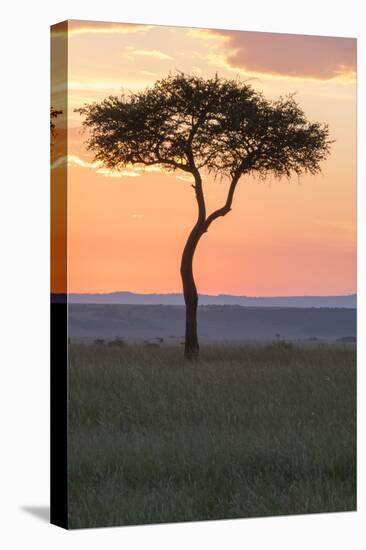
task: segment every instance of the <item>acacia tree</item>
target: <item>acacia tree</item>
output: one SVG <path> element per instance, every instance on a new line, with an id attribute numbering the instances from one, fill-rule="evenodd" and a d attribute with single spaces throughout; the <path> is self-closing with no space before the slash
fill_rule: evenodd
<path id="1" fill-rule="evenodd" d="M 180 269 L 186 308 L 185 357 L 192 360 L 198 356 L 197 317 L 198 296 L 193 273 L 193 259 L 198 242 L 214 221 L 230 212 L 238 183 L 242 176 L 254 174 L 264 177 L 270 174 L 277 178 L 304 173 L 317 174 L 320 170 L 320 164 L 329 152 L 330 144 L 328 126 L 317 122 L 309 122 L 292 95 L 271 102 L 245 82 L 216 77 L 209 79 L 179 73 L 157 81 L 153 86 L 142 91 L 119 97 L 110 96 L 103 101 L 86 105 L 77 111 L 84 116 L 83 126 L 88 130 L 87 145 L 95 154 L 95 159 L 103 162 L 106 167 L 119 170 L 130 164 L 143 166 L 160 165 L 172 171 L 180 170 L 191 175 L 194 182 L 193 187 L 197 204 L 197 218 L 184 247 Z M 224 204 L 213 212 L 207 213 L 202 178 L 204 172 L 227 181 L 227 196 Z"/>
<path id="2" fill-rule="evenodd" d="M 50 112 L 50 122 L 51 142 L 51 148 L 53 144 L 53 140 L 55 136 L 55 126 L 56 128 L 54 121 L 57 117 L 63 113 L 63 111 L 62 110 L 58 110 L 54 109 L 51 105 Z"/>

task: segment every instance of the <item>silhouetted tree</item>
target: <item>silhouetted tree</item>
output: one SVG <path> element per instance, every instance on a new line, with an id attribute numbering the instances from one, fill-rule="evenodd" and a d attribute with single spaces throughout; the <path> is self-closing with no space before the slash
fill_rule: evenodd
<path id="1" fill-rule="evenodd" d="M 89 130 L 87 140 L 88 148 L 94 152 L 96 160 L 102 161 L 106 167 L 119 170 L 129 164 L 146 166 L 160 165 L 173 171 L 180 170 L 192 176 L 198 211 L 196 222 L 188 237 L 181 259 L 181 273 L 186 310 L 185 354 L 189 360 L 198 357 L 197 316 L 198 296 L 193 273 L 193 258 L 199 240 L 215 220 L 228 214 L 231 210 L 236 186 L 243 175 L 256 174 L 262 177 L 271 174 L 277 178 L 306 172 L 314 174 L 320 171 L 320 164 L 328 155 L 330 144 L 328 126 L 324 124 L 309 122 L 292 95 L 273 101 L 268 100 L 246 83 L 217 77 L 209 79 L 179 73 L 158 81 L 150 88 L 127 96 L 115 97 L 111 96 L 100 102 L 86 105 L 77 111 L 84 116 L 83 126 Z M 211 213 L 207 213 L 202 178 L 203 171 L 228 181 L 227 199 L 222 206 Z"/>
<path id="2" fill-rule="evenodd" d="M 51 145 L 52 147 L 54 136 L 55 138 L 55 126 L 54 119 L 58 117 L 59 115 L 63 113 L 63 111 L 62 110 L 58 110 L 54 109 L 51 105 L 50 114 L 50 123 L 51 141 Z"/>

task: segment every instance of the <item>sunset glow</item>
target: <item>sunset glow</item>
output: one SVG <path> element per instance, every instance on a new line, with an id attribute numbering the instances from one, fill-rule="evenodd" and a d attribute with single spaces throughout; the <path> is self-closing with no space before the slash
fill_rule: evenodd
<path id="1" fill-rule="evenodd" d="M 151 86 L 158 79 L 179 71 L 211 78 L 217 72 L 221 77 L 245 80 L 271 100 L 293 92 L 309 119 L 328 123 L 333 144 L 330 156 L 323 164 L 321 175 L 298 178 L 260 181 L 243 177 L 236 192 L 232 213 L 212 225 L 199 244 L 195 261 L 195 272 L 198 289 L 201 293 L 257 296 L 350 294 L 356 291 L 356 40 L 348 38 L 334 38 L 135 25 L 70 21 L 68 33 L 68 82 L 55 78 L 52 101 L 54 109 L 60 108 L 64 94 L 68 92 L 68 112 L 57 118 L 52 168 L 56 185 L 67 165 L 68 181 L 68 292 L 86 293 L 126 290 L 144 293 L 181 292 L 179 267 L 183 246 L 196 217 L 196 204 L 190 178 L 183 172 L 171 172 L 155 167 L 144 169 L 130 165 L 120 172 L 109 171 L 87 151 L 81 128 L 82 117 L 74 111 L 87 103 Z M 209 211 L 225 203 L 227 183 L 205 175 L 204 186 Z M 60 156 L 61 145 L 68 127 L 68 154 Z M 57 31 L 52 40 L 63 40 L 62 33 Z M 54 279 L 54 292 L 64 291 Z"/>

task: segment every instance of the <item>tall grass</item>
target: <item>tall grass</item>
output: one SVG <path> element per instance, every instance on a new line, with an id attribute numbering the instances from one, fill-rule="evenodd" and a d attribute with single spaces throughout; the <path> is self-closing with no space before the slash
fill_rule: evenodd
<path id="1" fill-rule="evenodd" d="M 115 347 L 70 345 L 69 390 L 69 522 L 71 528 L 305 513 L 355 510 L 355 350 L 350 348 L 321 347 L 299 348 L 277 344 L 266 347 L 203 348 L 199 364 L 185 364 L 179 348 Z"/>

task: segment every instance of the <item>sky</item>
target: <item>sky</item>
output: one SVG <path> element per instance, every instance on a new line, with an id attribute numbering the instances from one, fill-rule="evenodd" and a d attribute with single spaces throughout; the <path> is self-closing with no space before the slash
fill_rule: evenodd
<path id="1" fill-rule="evenodd" d="M 232 294 L 253 296 L 326 295 L 350 294 L 356 291 L 356 39 L 109 23 L 70 21 L 67 27 L 53 27 L 52 38 L 56 54 L 66 39 L 68 44 L 67 80 L 59 55 L 52 68 L 52 107 L 65 111 L 56 120 L 56 132 L 52 154 L 52 178 L 57 204 L 53 224 L 57 227 L 57 220 L 67 208 L 67 243 L 68 265 L 66 290 L 57 274 L 52 277 L 53 292 L 64 291 L 82 293 L 93 292 L 132 291 L 142 293 L 181 292 L 180 260 L 185 241 L 196 219 L 196 202 L 189 178 L 182 172 L 168 173 L 158 166 L 143 170 L 137 166 L 129 166 L 116 174 L 94 161 L 92 152 L 87 151 L 81 127 L 82 117 L 73 110 L 88 103 L 152 86 L 156 80 L 179 71 L 206 77 L 240 78 L 271 100 L 292 92 L 310 120 L 328 123 L 333 142 L 330 156 L 322 164 L 322 174 L 276 180 L 270 176 L 264 181 L 246 176 L 239 181 L 231 213 L 214 223 L 200 241 L 194 260 L 195 277 L 199 292 L 209 294 Z M 228 181 L 216 181 L 204 173 L 204 189 L 209 212 L 225 203 Z M 67 172 L 67 201 L 62 201 L 63 179 Z M 61 225 L 55 233 L 60 242 L 64 237 Z M 67 151 L 62 147 L 67 130 Z"/>

